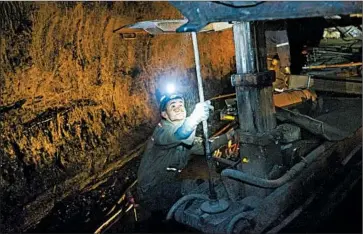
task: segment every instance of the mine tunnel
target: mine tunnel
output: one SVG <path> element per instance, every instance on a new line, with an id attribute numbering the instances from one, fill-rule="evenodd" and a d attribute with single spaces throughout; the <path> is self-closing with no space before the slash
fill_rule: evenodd
<path id="1" fill-rule="evenodd" d="M 0 189 L 1 193 L 0 216 L 2 233 L 72 233 L 137 233 L 184 232 L 231 233 L 362 232 L 362 131 L 362 3 L 357 1 L 311 2 L 230 1 L 202 2 L 127 2 L 8 2 L 0 2 L 1 34 L 0 119 Z M 147 194 L 156 194 L 154 206 L 170 197 L 173 201 L 165 212 L 153 212 L 140 195 L 140 174 L 155 175 L 154 167 L 165 161 L 151 157 L 151 167 L 142 162 L 158 128 L 163 132 L 167 123 L 175 126 L 168 110 L 173 100 L 179 100 L 184 106 L 186 117 L 178 121 L 178 130 L 170 132 L 182 150 L 200 143 L 201 155 L 191 155 L 185 166 L 168 165 L 158 174 L 182 183 L 193 184 L 178 195 L 150 188 Z M 178 132 L 190 122 L 195 124 L 186 137 L 194 139 L 187 143 Z M 225 136 L 230 136 L 215 149 L 212 144 Z M 211 108 L 198 115 L 196 111 L 202 104 Z M 169 84 L 174 87 L 179 96 L 168 94 Z M 165 97 L 169 98 L 162 110 L 161 104 Z M 162 190 L 167 186 L 156 183 Z"/>

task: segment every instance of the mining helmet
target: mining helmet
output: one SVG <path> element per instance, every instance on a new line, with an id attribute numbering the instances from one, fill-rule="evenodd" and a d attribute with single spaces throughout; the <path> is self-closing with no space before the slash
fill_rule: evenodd
<path id="1" fill-rule="evenodd" d="M 183 99 L 184 101 L 184 97 L 180 94 L 169 94 L 167 95 L 163 95 L 160 99 L 160 112 L 165 111 L 166 109 L 167 104 L 170 100 L 179 99 Z"/>

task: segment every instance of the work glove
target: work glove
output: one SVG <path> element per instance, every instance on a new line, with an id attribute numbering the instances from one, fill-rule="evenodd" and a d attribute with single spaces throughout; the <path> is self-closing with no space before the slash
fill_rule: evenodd
<path id="1" fill-rule="evenodd" d="M 177 138 L 181 139 L 185 139 L 189 137 L 191 134 L 196 128 L 199 123 L 203 121 L 208 119 L 209 115 L 209 110 L 213 110 L 215 108 L 211 105 L 211 101 L 207 101 L 203 102 L 197 103 L 195 108 L 191 115 L 187 118 L 186 119 L 182 126 L 177 130 L 176 134 Z"/>
<path id="2" fill-rule="evenodd" d="M 189 119 L 194 122 L 194 124 L 198 125 L 201 122 L 208 119 L 209 115 L 209 110 L 213 110 L 214 108 L 211 104 L 211 102 L 209 101 L 204 101 L 206 102 L 201 102 L 196 104 L 196 106 L 194 110 L 190 116 Z"/>

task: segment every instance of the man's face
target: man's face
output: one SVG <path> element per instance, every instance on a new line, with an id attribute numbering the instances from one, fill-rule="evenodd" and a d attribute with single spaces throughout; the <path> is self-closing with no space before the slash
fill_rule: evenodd
<path id="1" fill-rule="evenodd" d="M 166 110 L 161 113 L 162 116 L 166 119 L 172 122 L 175 121 L 180 121 L 185 119 L 186 117 L 186 112 L 183 99 L 177 98 L 179 99 L 174 99 L 169 101 L 166 106 Z"/>

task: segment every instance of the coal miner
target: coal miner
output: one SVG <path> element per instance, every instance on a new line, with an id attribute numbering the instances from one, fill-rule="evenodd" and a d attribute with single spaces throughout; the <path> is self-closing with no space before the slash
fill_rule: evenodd
<path id="1" fill-rule="evenodd" d="M 154 131 L 148 143 L 142 158 L 138 173 L 138 185 L 137 187 L 140 203 L 145 208 L 153 212 L 166 213 L 176 201 L 190 189 L 190 181 L 182 180 L 177 176 L 187 164 L 191 154 L 204 155 L 204 149 L 201 138 L 195 136 L 197 125 L 203 121 L 208 119 L 209 115 L 209 111 L 213 108 L 209 101 L 197 103 L 191 115 L 187 117 L 184 100 L 183 96 L 175 94 L 163 96 L 160 100 L 160 112 L 162 119 Z M 233 137 L 234 131 L 228 133 L 220 136 L 211 141 L 211 152 L 227 143 L 229 139 Z"/>

